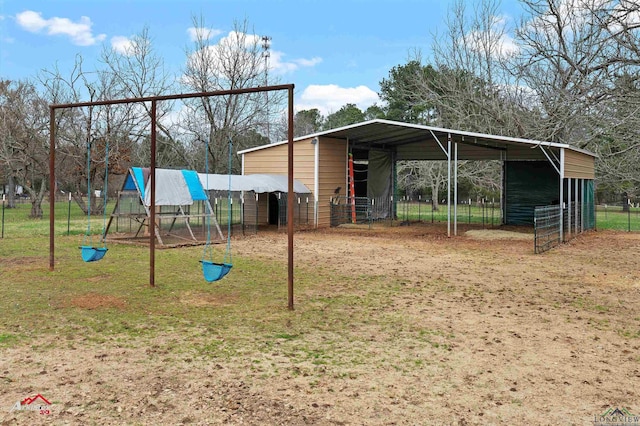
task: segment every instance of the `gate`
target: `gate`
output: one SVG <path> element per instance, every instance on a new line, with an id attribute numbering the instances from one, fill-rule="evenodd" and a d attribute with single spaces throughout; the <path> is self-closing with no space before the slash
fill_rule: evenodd
<path id="1" fill-rule="evenodd" d="M 371 209 L 369 197 L 336 197 L 331 200 L 331 226 L 333 227 L 349 223 L 368 223 L 371 227 Z"/>
<path id="2" fill-rule="evenodd" d="M 561 218 L 559 205 L 553 205 L 549 206 L 535 207 L 534 212 L 534 247 L 535 253 L 542 253 L 560 244 L 560 228 Z"/>

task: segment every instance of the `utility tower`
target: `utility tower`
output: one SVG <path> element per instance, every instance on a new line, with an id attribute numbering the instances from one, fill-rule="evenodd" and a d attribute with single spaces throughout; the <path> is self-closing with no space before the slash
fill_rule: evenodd
<path id="1" fill-rule="evenodd" d="M 262 55 L 264 59 L 264 86 L 268 86 L 268 75 L 269 65 L 270 51 L 269 51 L 272 38 L 265 35 L 261 37 L 262 43 L 261 45 L 263 50 Z M 266 121 L 265 119 L 266 127 L 266 135 L 270 143 L 271 142 L 270 135 L 270 125 L 269 102 L 268 93 L 269 92 L 265 91 L 265 109 Z"/>

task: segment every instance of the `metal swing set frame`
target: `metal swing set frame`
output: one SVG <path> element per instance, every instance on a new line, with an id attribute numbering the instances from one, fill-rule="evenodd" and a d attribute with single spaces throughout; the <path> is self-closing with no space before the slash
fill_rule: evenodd
<path id="1" fill-rule="evenodd" d="M 49 263 L 49 270 L 54 272 L 55 266 L 55 161 L 56 135 L 56 110 L 63 109 L 123 104 L 151 102 L 150 116 L 151 126 L 150 172 L 151 176 L 150 211 L 150 222 L 155 223 L 155 209 L 156 181 L 155 177 L 156 163 L 157 109 L 157 103 L 163 101 L 208 97 L 238 95 L 261 92 L 269 92 L 286 90 L 288 94 L 288 129 L 287 134 L 288 156 L 288 219 L 287 224 L 288 246 L 288 309 L 293 310 L 294 306 L 293 290 L 294 284 L 293 268 L 294 200 L 293 155 L 293 123 L 294 113 L 293 106 L 294 84 L 288 84 L 249 88 L 155 96 L 60 104 L 49 104 L 50 122 L 49 186 L 50 190 Z M 149 277 L 149 287 L 155 287 L 155 233 L 151 232 L 149 239 L 150 254 Z"/>

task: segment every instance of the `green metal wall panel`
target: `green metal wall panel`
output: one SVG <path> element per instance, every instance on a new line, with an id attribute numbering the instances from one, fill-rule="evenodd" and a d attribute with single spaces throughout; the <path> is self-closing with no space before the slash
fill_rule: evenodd
<path id="1" fill-rule="evenodd" d="M 505 225 L 533 225 L 535 207 L 559 204 L 559 175 L 552 165 L 545 161 L 506 161 L 504 165 L 505 181 Z"/>
<path id="2" fill-rule="evenodd" d="M 585 183 L 584 206 L 584 229 L 586 230 L 595 228 L 595 209 L 594 196 L 595 188 L 593 180 L 586 180 Z"/>

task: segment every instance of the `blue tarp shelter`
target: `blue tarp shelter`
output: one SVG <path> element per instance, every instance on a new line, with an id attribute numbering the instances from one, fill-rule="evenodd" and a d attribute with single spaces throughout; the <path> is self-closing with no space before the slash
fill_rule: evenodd
<path id="1" fill-rule="evenodd" d="M 191 213 L 187 213 L 186 206 L 191 206 L 197 202 L 203 202 L 204 208 L 197 215 L 201 217 L 209 217 L 215 225 L 216 231 L 220 239 L 225 239 L 215 217 L 205 190 L 201 183 L 197 172 L 190 170 L 156 169 L 155 177 L 156 181 L 155 204 L 158 209 L 169 205 L 159 216 L 163 220 L 168 218 L 172 220 L 169 232 L 173 229 L 176 220 L 183 219 L 192 240 L 197 241 L 189 223 L 189 219 L 195 216 Z M 137 220 L 140 225 L 136 233 L 137 237 L 144 226 L 148 226 L 150 219 L 150 208 L 151 204 L 150 189 L 150 168 L 133 167 L 129 169 L 107 227 L 108 230 L 114 218 L 125 216 Z M 121 208 L 120 202 L 123 196 L 130 196 L 135 193 L 144 210 L 134 212 Z M 156 237 L 161 245 L 163 243 L 158 224 L 154 225 Z"/>

